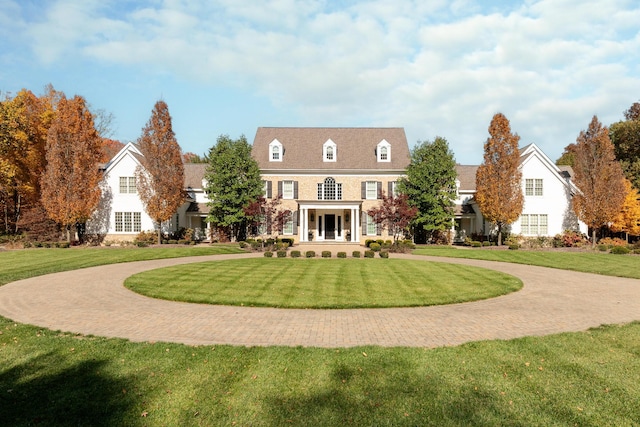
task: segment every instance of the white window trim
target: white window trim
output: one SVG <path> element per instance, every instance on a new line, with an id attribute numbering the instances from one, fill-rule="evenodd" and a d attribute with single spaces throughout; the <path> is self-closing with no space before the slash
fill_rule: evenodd
<path id="1" fill-rule="evenodd" d="M 377 161 L 380 162 L 391 162 L 391 146 L 388 141 L 384 139 L 378 143 L 376 151 Z M 381 148 L 384 147 L 387 149 L 387 158 L 382 160 L 381 155 Z"/>
<path id="2" fill-rule="evenodd" d="M 115 212 L 114 219 L 114 231 L 117 233 L 139 233 L 141 230 L 141 212 Z"/>
<path id="3" fill-rule="evenodd" d="M 286 222 L 283 225 L 283 235 L 293 235 L 294 224 L 293 223 L 293 213 L 291 213 L 288 218 Z"/>
<path id="4" fill-rule="evenodd" d="M 285 180 L 283 181 L 282 182 L 282 198 L 285 199 L 294 199 L 294 181 L 292 180 Z M 288 183 L 291 187 L 288 189 L 286 188 Z"/>
<path id="5" fill-rule="evenodd" d="M 366 217 L 366 235 L 369 236 L 376 236 L 377 234 L 377 224 L 374 222 L 373 217 L 367 214 Z"/>
<path id="6" fill-rule="evenodd" d="M 377 200 L 378 196 L 378 185 L 377 181 L 366 181 L 365 194 L 367 200 Z M 373 197 L 371 197 L 370 192 L 370 186 L 372 185 L 374 189 L 373 192 Z"/>
<path id="7" fill-rule="evenodd" d="M 525 178 L 525 196 L 530 197 L 542 197 L 544 194 L 544 180 L 540 178 Z M 531 184 L 530 186 L 527 184 Z"/>
<path id="8" fill-rule="evenodd" d="M 119 176 L 119 194 L 137 194 L 136 176 Z"/>
<path id="9" fill-rule="evenodd" d="M 269 145 L 269 152 L 268 154 L 270 163 L 271 162 L 281 162 L 283 161 L 284 153 L 283 147 L 281 143 L 276 139 L 274 139 Z M 273 148 L 277 146 L 279 155 L 278 159 L 273 159 Z"/>
<path id="10" fill-rule="evenodd" d="M 326 162 L 336 162 L 338 153 L 337 152 L 337 145 L 330 139 L 323 144 L 323 161 Z M 332 147 L 332 150 L 333 154 L 332 159 L 328 159 L 327 156 L 328 147 Z"/>

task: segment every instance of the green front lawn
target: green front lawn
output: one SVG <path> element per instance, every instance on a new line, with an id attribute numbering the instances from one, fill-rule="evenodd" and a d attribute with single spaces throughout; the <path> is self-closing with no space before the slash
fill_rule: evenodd
<path id="1" fill-rule="evenodd" d="M 0 318 L 0 424 L 13 426 L 110 425 L 303 426 L 368 425 L 385 426 L 507 426 L 633 426 L 640 422 L 640 323 L 599 328 L 592 331 L 506 341 L 490 341 L 436 349 L 363 347 L 346 349 L 216 347 L 157 343 L 133 343 L 122 340 L 77 336 L 19 324 Z"/>
<path id="2" fill-rule="evenodd" d="M 125 280 L 125 286 L 138 293 L 157 298 L 190 302 L 230 305 L 263 306 L 294 308 L 351 308 L 421 306 L 456 303 L 490 298 L 519 290 L 523 283 L 513 276 L 480 268 L 441 263 L 393 259 L 302 259 L 254 258 L 238 260 L 216 261 L 163 268 L 137 274 Z"/>
<path id="3" fill-rule="evenodd" d="M 460 248 L 448 246 L 423 246 L 413 251 L 413 254 L 435 256 L 485 260 L 506 262 L 547 267 L 613 276 L 635 278 L 640 279 L 640 256 L 632 255 L 620 255 L 590 251 L 576 252 L 517 250 L 501 250 L 482 248 Z"/>
<path id="4" fill-rule="evenodd" d="M 82 268 L 116 263 L 160 259 L 193 256 L 244 253 L 237 245 L 214 245 L 209 247 L 201 246 L 197 247 L 187 246 L 183 247 L 125 248 L 80 248 L 58 249 L 35 249 L 4 251 L 0 251 L 0 285 L 13 281 L 46 274 Z"/>

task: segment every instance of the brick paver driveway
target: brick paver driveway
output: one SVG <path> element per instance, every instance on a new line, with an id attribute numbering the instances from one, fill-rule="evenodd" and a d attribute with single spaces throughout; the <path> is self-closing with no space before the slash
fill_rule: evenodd
<path id="1" fill-rule="evenodd" d="M 407 255 L 394 255 L 423 262 L 436 261 L 485 267 L 511 274 L 523 279 L 524 287 L 521 291 L 489 300 L 445 306 L 389 309 L 315 310 L 256 308 L 218 306 L 172 302 L 148 298 L 129 291 L 122 284 L 125 278 L 141 271 L 170 265 L 255 256 L 245 255 L 198 257 L 116 264 L 48 275 L 15 282 L 0 287 L 0 314 L 15 321 L 54 329 L 102 336 L 127 338 L 136 341 L 166 341 L 190 344 L 276 345 L 295 346 L 343 347 L 361 345 L 436 347 L 486 339 L 501 339 L 581 330 L 607 323 L 623 323 L 640 319 L 640 280 L 618 278 L 521 265 L 471 260 L 437 258 Z"/>

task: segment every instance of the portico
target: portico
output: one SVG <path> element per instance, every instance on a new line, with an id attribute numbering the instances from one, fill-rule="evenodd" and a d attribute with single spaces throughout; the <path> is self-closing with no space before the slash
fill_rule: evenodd
<path id="1" fill-rule="evenodd" d="M 299 224 L 298 229 L 300 242 L 320 241 L 325 241 L 348 242 L 346 241 L 358 242 L 360 238 L 360 221 L 361 203 L 354 201 L 299 201 Z"/>

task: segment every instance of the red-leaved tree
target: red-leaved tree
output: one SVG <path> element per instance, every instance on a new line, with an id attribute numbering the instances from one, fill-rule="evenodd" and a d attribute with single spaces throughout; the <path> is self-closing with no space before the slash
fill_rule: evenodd
<path id="1" fill-rule="evenodd" d="M 408 202 L 408 196 L 405 194 L 387 196 L 381 191 L 381 204 L 377 207 L 372 208 L 367 211 L 368 215 L 372 217 L 374 222 L 382 229 L 387 229 L 389 233 L 393 235 L 394 243 L 407 231 L 410 223 L 416 216 L 419 208 L 410 206 Z"/>
<path id="2" fill-rule="evenodd" d="M 274 236 L 277 238 L 286 223 L 290 220 L 292 212 L 288 209 L 279 209 L 283 197 L 280 195 L 277 197 L 269 200 L 262 196 L 247 205 L 244 212 L 249 220 L 249 225 L 257 228 L 259 236 Z"/>

